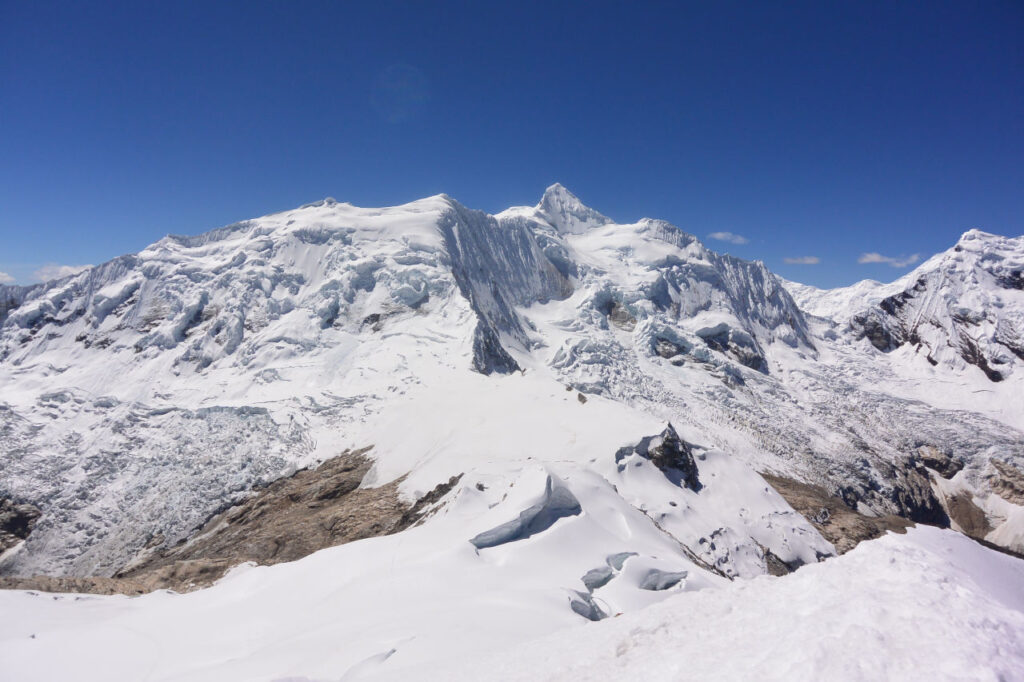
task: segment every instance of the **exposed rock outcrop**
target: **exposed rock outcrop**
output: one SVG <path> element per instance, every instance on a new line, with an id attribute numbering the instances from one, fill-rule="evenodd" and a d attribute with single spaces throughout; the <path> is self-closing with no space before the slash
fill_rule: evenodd
<path id="1" fill-rule="evenodd" d="M 15 504 L 11 499 L 0 499 L 0 554 L 27 538 L 41 513 L 39 509 L 29 504 Z"/>
<path id="2" fill-rule="evenodd" d="M 501 344 L 498 335 L 491 327 L 481 320 L 474 331 L 473 344 L 473 369 L 483 374 L 497 373 L 502 374 L 508 374 L 521 369 L 517 363 Z"/>
<path id="3" fill-rule="evenodd" d="M 950 518 L 963 533 L 975 539 L 983 539 L 992 529 L 984 511 L 975 504 L 970 493 L 966 492 L 961 492 L 946 499 L 946 509 Z"/>
<path id="4" fill-rule="evenodd" d="M 992 492 L 1010 503 L 1024 506 L 1024 473 L 1014 467 L 1008 463 L 997 459 L 992 459 L 991 463 L 996 472 L 989 479 Z"/>
<path id="5" fill-rule="evenodd" d="M 460 475 L 441 483 L 411 506 L 402 502 L 397 492 L 401 479 L 376 488 L 359 488 L 372 463 L 366 454 L 370 448 L 364 448 L 326 461 L 319 466 L 276 481 L 255 493 L 251 498 L 216 515 L 191 537 L 174 547 L 149 550 L 111 578 L 33 576 L 0 578 L 0 588 L 33 589 L 48 591 L 137 594 L 158 589 L 188 590 L 209 585 L 224 575 L 231 567 L 247 562 L 265 565 L 297 560 L 321 549 L 361 539 L 395 533 L 415 525 L 456 485 Z"/>
<path id="6" fill-rule="evenodd" d="M 613 299 L 609 299 L 605 304 L 601 306 L 601 312 L 607 316 L 609 323 L 624 331 L 631 332 L 636 328 L 637 320 L 623 304 Z"/>
<path id="7" fill-rule="evenodd" d="M 949 527 L 949 518 L 941 502 L 935 495 L 927 470 L 916 457 L 905 461 L 904 466 L 893 465 L 887 480 L 894 482 L 888 489 L 888 498 L 897 505 L 900 515 L 912 521 L 942 527 Z"/>
<path id="8" fill-rule="evenodd" d="M 732 356 L 743 365 L 768 375 L 768 364 L 763 352 L 753 338 L 743 331 L 725 328 L 721 329 L 716 329 L 697 332 L 709 348 Z"/>
<path id="9" fill-rule="evenodd" d="M 661 434 L 643 438 L 637 445 L 620 448 L 616 455 L 616 462 L 619 462 L 631 454 L 635 453 L 649 460 L 665 473 L 666 477 L 682 487 L 688 488 L 696 492 L 700 490 L 702 486 L 699 480 L 697 466 L 689 445 L 681 439 L 670 423 Z"/>
<path id="10" fill-rule="evenodd" d="M 361 538 L 385 534 L 406 510 L 398 499 L 395 483 L 374 489 L 359 490 L 358 486 L 373 463 L 363 449 L 328 460 L 315 469 L 304 470 L 269 485 L 241 504 L 232 507 L 210 519 L 201 530 L 182 544 L 144 556 L 114 576 L 128 578 L 157 575 L 171 585 L 194 579 L 203 582 L 216 578 L 231 565 L 249 561 L 266 564 L 295 560 L 322 548 Z"/>
<path id="11" fill-rule="evenodd" d="M 657 355 L 665 359 L 671 359 L 677 357 L 687 350 L 683 346 L 663 337 L 656 337 L 654 341 L 654 350 Z"/>
<path id="12" fill-rule="evenodd" d="M 901 517 L 892 515 L 870 517 L 853 510 L 839 497 L 831 494 L 822 487 L 767 473 L 761 473 L 763 477 L 795 510 L 801 514 L 842 554 L 852 549 L 862 541 L 876 538 L 888 531 L 904 532 L 913 522 Z"/>
<path id="13" fill-rule="evenodd" d="M 458 476 L 438 486 L 411 507 L 401 502 L 397 491 L 401 479 L 376 488 L 359 488 L 360 484 L 372 465 L 365 448 L 328 460 L 315 469 L 303 470 L 290 477 L 276 481 L 245 502 L 214 517 L 194 536 L 181 545 L 148 557 L 118 573 L 116 577 L 135 579 L 149 586 L 172 586 L 178 589 L 208 584 L 219 578 L 232 566 L 251 561 L 260 564 L 272 564 L 297 560 L 320 549 L 361 539 L 394 533 L 412 526 L 431 505 L 441 499 L 457 482 Z"/>
<path id="14" fill-rule="evenodd" d="M 939 450 L 933 446 L 923 446 L 918 449 L 918 453 L 921 463 L 926 467 L 934 470 L 944 478 L 950 479 L 963 469 L 964 464 L 960 459 L 955 459 L 948 454 Z"/>
<path id="15" fill-rule="evenodd" d="M 32 591 L 58 593 L 81 593 L 105 595 L 120 594 L 132 596 L 148 593 L 154 589 L 140 582 L 117 578 L 93 577 L 67 577 L 34 576 L 30 577 L 0 577 L 0 589 L 28 590 Z"/>

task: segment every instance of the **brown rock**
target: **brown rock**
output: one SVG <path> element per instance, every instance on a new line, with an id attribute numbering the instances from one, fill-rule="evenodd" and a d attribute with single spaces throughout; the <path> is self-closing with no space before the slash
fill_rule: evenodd
<path id="1" fill-rule="evenodd" d="M 977 539 L 983 539 L 992 529 L 984 512 L 979 507 L 975 505 L 970 494 L 965 491 L 946 499 L 946 509 L 950 517 L 960 528 L 964 534 Z"/>
<path id="2" fill-rule="evenodd" d="M 832 543 L 840 554 L 847 552 L 862 541 L 876 538 L 890 530 L 902 533 L 912 522 L 901 517 L 892 515 L 870 517 L 859 513 L 845 504 L 841 498 L 831 494 L 822 487 L 767 473 L 762 473 L 763 478 L 798 512 L 810 521 L 826 540 Z"/>
<path id="3" fill-rule="evenodd" d="M 151 548 L 112 578 L 55 578 L 51 577 L 7 578 L 0 581 L 0 589 L 36 589 L 45 591 L 137 594 L 158 589 L 189 590 L 212 584 L 232 567 L 245 562 L 267 565 L 296 560 L 321 549 L 361 539 L 395 533 L 415 525 L 456 485 L 461 475 L 439 485 L 411 506 L 399 500 L 398 489 L 401 479 L 379 487 L 363 489 L 358 487 L 372 465 L 365 448 L 328 460 L 315 469 L 304 470 L 260 489 L 249 499 L 214 516 L 189 539 L 173 547 Z"/>
<path id="4" fill-rule="evenodd" d="M 992 458 L 991 462 L 996 472 L 989 479 L 991 490 L 1006 501 L 1019 505 L 1024 505 L 1024 473 L 1007 462 Z"/>

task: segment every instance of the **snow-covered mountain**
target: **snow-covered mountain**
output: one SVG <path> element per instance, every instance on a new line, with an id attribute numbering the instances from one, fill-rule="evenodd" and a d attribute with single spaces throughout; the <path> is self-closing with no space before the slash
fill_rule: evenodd
<path id="1" fill-rule="evenodd" d="M 888 352 L 908 344 L 928 362 L 955 370 L 964 368 L 965 364 L 977 367 L 992 382 L 1002 381 L 1012 374 L 1024 358 L 1024 252 L 1020 241 L 970 229 L 951 250 L 938 254 L 904 277 L 888 285 L 867 281 L 842 289 L 823 291 L 801 285 L 792 285 L 791 289 L 805 311 L 834 320 L 849 322 L 857 337 L 867 338 L 879 350 Z"/>
<path id="2" fill-rule="evenodd" d="M 352 523 L 352 510 L 328 519 L 322 506 L 357 487 L 374 501 L 358 513 L 401 516 L 362 534 L 362 540 L 283 566 L 235 573 L 212 591 L 285 574 L 332 575 L 339 606 L 367 614 L 337 662 L 339 670 L 396 648 L 408 662 L 448 651 L 428 631 L 439 608 L 456 612 L 459 646 L 484 648 L 642 607 L 676 592 L 703 589 L 817 562 L 856 542 L 858 528 L 898 516 L 953 528 L 1012 550 L 1024 551 L 1024 378 L 1021 368 L 1024 241 L 973 232 L 899 281 L 825 292 L 780 280 L 763 265 L 716 253 L 673 225 L 652 218 L 621 225 L 588 207 L 561 185 L 552 185 L 535 207 L 513 207 L 492 217 L 442 194 L 398 207 L 367 209 L 327 200 L 190 237 L 168 237 L 143 250 L 63 279 L 30 287 L 0 287 L 0 501 L 18 505 L 16 542 L 0 556 L 0 576 L 131 576 L 147 570 L 177 571 L 219 543 L 225 528 L 280 514 L 302 518 L 290 505 L 307 504 L 330 529 Z M 275 480 L 356 453 L 367 458 L 366 473 L 345 489 L 322 488 L 273 496 Z M 274 563 L 270 552 L 236 555 Z M 408 621 L 395 630 L 394 610 L 402 610 Z M 281 600 L 276 579 L 266 598 Z"/>

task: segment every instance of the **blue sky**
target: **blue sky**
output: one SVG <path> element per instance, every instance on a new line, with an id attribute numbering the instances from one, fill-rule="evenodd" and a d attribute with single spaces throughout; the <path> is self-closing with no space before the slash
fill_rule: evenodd
<path id="1" fill-rule="evenodd" d="M 1024 4 L 1016 0 L 980 2 L 588 3 L 267 2 L 69 3 L 0 1 L 0 273 L 20 282 L 140 249 L 169 232 L 190 234 L 330 196 L 360 205 L 386 205 L 444 192 L 472 207 L 495 212 L 507 206 L 535 203 L 546 186 L 559 180 L 591 206 L 622 222 L 645 216 L 665 218 L 720 250 L 763 261 L 781 275 L 821 286 L 840 286 L 867 277 L 890 280 L 910 269 L 913 260 L 947 248 L 969 227 L 1016 236 L 1024 230 Z M 708 237 L 717 233 L 740 235 L 731 242 Z"/>

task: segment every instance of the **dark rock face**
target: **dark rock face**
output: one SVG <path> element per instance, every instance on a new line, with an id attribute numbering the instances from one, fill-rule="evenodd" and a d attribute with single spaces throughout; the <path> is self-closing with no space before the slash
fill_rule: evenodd
<path id="1" fill-rule="evenodd" d="M 481 319 L 478 323 L 474 333 L 473 348 L 473 369 L 483 374 L 490 374 L 496 372 L 502 374 L 508 374 L 521 369 L 519 365 L 504 348 L 501 344 L 495 331 Z"/>
<path id="2" fill-rule="evenodd" d="M 868 474 L 855 483 L 843 486 L 836 493 L 850 509 L 859 509 L 861 503 L 874 510 L 891 510 L 896 514 L 910 521 L 944 528 L 949 527 L 950 521 L 942 501 L 935 494 L 929 472 L 920 452 L 896 461 L 876 461 L 868 467 L 865 459 Z M 957 465 L 950 463 L 946 470 L 950 470 Z"/>
<path id="3" fill-rule="evenodd" d="M 960 528 L 964 533 L 970 537 L 983 539 L 992 529 L 984 512 L 975 505 L 970 494 L 964 491 L 946 500 L 946 506 L 950 517 Z"/>
<path id="4" fill-rule="evenodd" d="M 677 485 L 698 492 L 703 488 L 699 480 L 697 465 L 689 445 L 679 437 L 673 426 L 669 424 L 661 434 L 643 438 L 637 445 L 621 448 L 616 454 L 616 462 L 620 462 L 627 457 L 634 453 L 649 460 Z"/>
<path id="5" fill-rule="evenodd" d="M 950 526 L 950 520 L 941 502 L 934 494 L 928 472 L 917 457 L 911 457 L 900 465 L 893 465 L 885 478 L 893 484 L 883 491 L 883 495 L 897 505 L 900 515 L 912 521 L 945 528 Z"/>
<path id="6" fill-rule="evenodd" d="M 844 499 L 831 494 L 822 487 L 762 472 L 762 477 L 798 512 L 810 521 L 826 540 L 833 544 L 839 554 L 847 552 L 862 541 L 877 538 L 890 529 L 901 533 L 912 522 L 894 515 L 871 517 L 860 514 L 848 505 Z M 769 569 L 773 567 L 769 559 Z"/>
<path id="7" fill-rule="evenodd" d="M 607 316 L 609 323 L 625 331 L 630 332 L 634 330 L 636 326 L 637 320 L 628 310 L 623 304 L 613 299 L 611 299 L 600 307 L 602 313 Z"/>
<path id="8" fill-rule="evenodd" d="M 967 362 L 976 366 L 983 371 L 988 378 L 993 382 L 998 382 L 1004 379 L 1001 373 L 990 367 L 987 359 L 973 339 L 967 334 L 962 331 L 959 334 L 959 347 L 961 356 Z"/>
<path id="9" fill-rule="evenodd" d="M 372 313 L 364 318 L 361 325 L 365 326 L 369 325 L 375 331 L 379 331 L 381 327 L 380 328 L 381 317 L 382 317 L 380 313 Z"/>
<path id="10" fill-rule="evenodd" d="M 1015 326 L 1004 319 L 997 325 L 993 339 L 998 343 L 1004 346 L 1020 359 L 1024 361 L 1024 329 L 1017 329 Z"/>
<path id="11" fill-rule="evenodd" d="M 0 325 L 4 322 L 12 312 L 19 308 L 25 301 L 44 287 L 42 284 L 37 284 L 25 286 L 0 284 Z M 34 334 L 43 324 L 43 315 L 36 319 L 30 326 Z"/>
<path id="12" fill-rule="evenodd" d="M 768 374 L 768 366 L 766 358 L 757 351 L 748 347 L 733 344 L 731 348 L 733 355 L 738 359 L 741 364 L 764 374 Z"/>
<path id="13" fill-rule="evenodd" d="M 726 329 L 713 334 L 705 334 L 701 336 L 707 346 L 712 349 L 720 352 L 730 354 L 741 364 L 764 374 L 768 374 L 768 364 L 763 352 L 755 341 L 744 333 Z"/>
<path id="14" fill-rule="evenodd" d="M 925 457 L 951 474 L 960 463 L 951 460 L 946 462 L 943 455 L 927 446 L 917 452 L 896 461 L 875 461 L 868 465 L 867 460 L 863 461 L 865 475 L 861 476 L 858 481 L 841 487 L 837 494 L 850 509 L 860 509 L 861 502 L 874 511 L 888 510 L 916 523 L 925 523 L 943 528 L 949 527 L 949 517 L 942 502 L 933 491 L 931 475 L 925 462 Z"/>
<path id="15" fill-rule="evenodd" d="M 851 319 L 851 328 L 862 338 L 867 338 L 879 351 L 888 352 L 897 348 L 907 342 L 915 342 L 911 337 L 916 335 L 904 327 L 902 320 L 903 309 L 927 287 L 925 279 L 919 279 L 912 288 L 886 298 L 879 302 L 877 307 L 855 316 Z"/>
<path id="16" fill-rule="evenodd" d="M 451 477 L 448 481 L 439 484 L 425 495 L 417 500 L 414 505 L 405 512 L 399 520 L 392 532 L 399 532 L 416 525 L 425 518 L 429 517 L 428 508 L 442 500 L 455 486 L 461 479 L 463 474 Z M 483 484 L 477 483 L 478 488 Z"/>
<path id="17" fill-rule="evenodd" d="M 702 338 L 708 347 L 723 353 L 729 351 L 729 335 L 727 330 L 716 334 L 706 334 L 702 336 Z"/>
<path id="18" fill-rule="evenodd" d="M 899 347 L 903 341 L 898 331 L 891 330 L 875 311 L 854 316 L 851 322 L 851 326 L 858 335 L 858 338 L 867 338 L 874 347 L 880 351 L 887 352 Z"/>
<path id="19" fill-rule="evenodd" d="M 10 499 L 0 499 L 0 554 L 28 537 L 41 513 L 39 509 L 29 504 L 16 504 Z"/>
<path id="20" fill-rule="evenodd" d="M 1002 287 L 1007 289 L 1024 290 L 1024 271 L 1019 270 L 1017 271 L 1013 271 L 1001 276 L 997 277 L 997 283 Z"/>
<path id="21" fill-rule="evenodd" d="M 761 548 L 763 553 L 768 574 L 776 577 L 787 575 L 795 571 L 800 566 L 794 566 L 789 563 L 785 562 L 775 554 L 762 546 Z"/>
<path id="22" fill-rule="evenodd" d="M 950 479 L 964 467 L 964 463 L 960 460 L 954 459 L 947 454 L 931 446 L 924 446 L 918 449 L 919 460 L 924 466 L 934 470 L 946 479 Z"/>
<path id="23" fill-rule="evenodd" d="M 684 352 L 684 348 L 670 340 L 662 337 L 657 337 L 654 342 L 655 353 L 659 356 L 666 359 L 670 359 Z"/>

